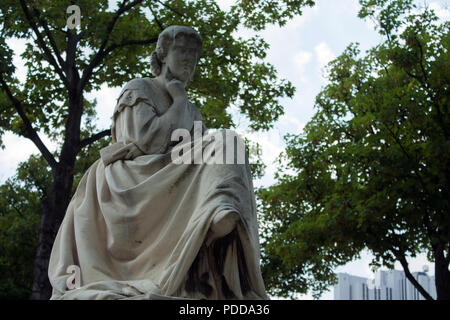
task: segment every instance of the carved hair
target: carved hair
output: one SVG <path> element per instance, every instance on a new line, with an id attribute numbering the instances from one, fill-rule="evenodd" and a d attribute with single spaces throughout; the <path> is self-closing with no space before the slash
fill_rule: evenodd
<path id="1" fill-rule="evenodd" d="M 202 47 L 203 42 L 201 37 L 196 31 L 189 27 L 173 25 L 168 27 L 161 32 L 158 38 L 156 49 L 151 55 L 151 71 L 155 76 L 159 76 L 161 72 L 162 68 L 162 61 L 167 55 L 171 45 L 177 37 L 190 37 L 197 43 L 198 47 L 198 53 L 197 57 L 199 58 Z"/>

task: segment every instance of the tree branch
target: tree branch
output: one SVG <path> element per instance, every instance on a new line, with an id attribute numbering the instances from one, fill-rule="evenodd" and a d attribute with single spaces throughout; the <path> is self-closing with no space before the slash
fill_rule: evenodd
<path id="1" fill-rule="evenodd" d="M 414 38 L 419 48 L 420 55 L 419 64 L 423 77 L 423 81 L 422 82 L 419 78 L 418 80 L 424 87 L 428 95 L 432 102 L 432 105 L 435 107 L 437 115 L 436 119 L 440 126 L 443 132 L 446 139 L 448 140 L 449 137 L 447 132 L 446 127 L 443 121 L 444 118 L 441 111 L 439 107 L 435 101 L 435 97 L 430 91 L 430 87 L 428 81 L 428 77 L 424 64 L 424 52 L 423 47 L 420 41 L 417 37 L 417 34 L 414 34 Z"/>
<path id="2" fill-rule="evenodd" d="M 91 136 L 91 137 L 81 140 L 80 145 L 80 150 L 85 147 L 94 142 L 104 137 L 111 135 L 111 130 L 109 129 L 107 129 Z"/>
<path id="3" fill-rule="evenodd" d="M 36 146 L 52 169 L 56 167 L 58 163 L 57 162 L 51 153 L 42 141 L 36 131 L 32 126 L 30 121 L 23 110 L 21 102 L 14 97 L 10 89 L 7 84 L 3 78 L 0 73 L 0 83 L 3 89 L 6 93 L 9 99 L 12 103 L 23 122 L 24 123 L 26 132 L 25 137 L 29 138 Z"/>
<path id="4" fill-rule="evenodd" d="M 161 22 L 159 20 L 155 12 L 154 11 L 151 7 L 150 5 L 150 8 L 149 8 L 151 12 L 152 13 L 155 20 L 158 25 L 159 28 L 162 32 L 164 29 Z"/>
<path id="5" fill-rule="evenodd" d="M 389 127 L 388 125 L 383 122 L 381 122 L 391 135 L 399 146 L 402 151 L 409 160 L 415 162 L 415 163 L 419 163 L 418 161 L 411 156 L 410 156 L 399 139 L 395 134 Z M 430 224 L 430 219 L 428 210 L 425 210 L 425 214 L 423 216 L 423 222 L 425 226 L 428 235 L 433 246 L 433 238 L 436 234 L 436 230 L 433 229 Z M 431 195 L 427 188 L 425 183 L 418 171 L 419 170 L 414 170 L 414 174 L 418 179 L 423 188 L 423 190 L 431 196 Z"/>
<path id="6" fill-rule="evenodd" d="M 417 34 L 414 34 L 414 39 L 415 39 L 417 44 L 419 48 L 420 54 L 420 63 L 419 63 L 421 70 L 422 73 L 425 81 L 425 84 L 428 80 L 428 77 L 423 64 L 424 55 L 423 48 L 418 38 L 417 39 Z"/>
<path id="7" fill-rule="evenodd" d="M 165 3 L 162 2 L 158 0 L 156 1 L 168 9 L 172 11 L 181 17 L 185 17 L 185 15 L 174 9 L 170 6 Z"/>
<path id="8" fill-rule="evenodd" d="M 156 37 L 157 38 L 153 38 L 145 40 L 133 40 L 125 41 L 119 44 L 115 44 L 108 47 L 103 51 L 101 55 L 97 56 L 98 62 L 96 62 L 94 67 L 100 63 L 107 55 L 116 49 L 132 45 L 143 45 L 155 43 L 157 42 L 158 38 Z M 91 70 L 85 69 L 85 71 L 82 78 L 80 82 L 80 87 L 79 85 L 78 92 L 80 93 L 82 89 L 83 89 L 87 82 L 87 79 L 93 74 L 93 70 Z"/>
<path id="9" fill-rule="evenodd" d="M 44 30 L 46 35 L 50 42 L 52 48 L 60 65 L 60 66 L 64 68 L 65 63 L 61 56 L 60 52 L 52 35 L 48 27 L 46 20 L 41 18 L 41 14 L 39 10 L 33 7 L 33 11 L 38 19 Z"/>
<path id="10" fill-rule="evenodd" d="M 408 279 L 413 285 L 422 295 L 422 296 L 428 300 L 434 300 L 430 295 L 420 284 L 414 277 L 411 273 L 409 269 L 408 264 L 404 255 L 398 252 L 396 253 L 397 257 L 397 258 L 400 262 L 404 270 L 405 274 Z"/>
<path id="11" fill-rule="evenodd" d="M 37 38 L 37 41 L 41 49 L 42 49 L 47 60 L 54 68 L 56 73 L 58 74 L 65 85 L 68 86 L 68 82 L 61 68 L 56 61 L 53 56 L 51 52 L 47 46 L 41 34 L 38 29 L 37 25 L 36 25 L 32 16 L 24 0 L 20 0 L 20 4 L 28 22 L 31 27 Z"/>
<path id="12" fill-rule="evenodd" d="M 22 219 L 24 217 L 21 211 L 17 210 L 19 209 L 13 204 L 15 203 L 11 203 L 11 205 L 19 215 Z"/>
<path id="13" fill-rule="evenodd" d="M 143 45 L 155 43 L 157 42 L 158 38 L 156 38 L 158 37 L 144 40 L 133 40 L 125 41 L 119 44 L 115 44 L 110 46 L 107 48 L 106 48 L 104 52 L 107 54 L 111 52 L 116 49 L 131 45 Z"/>
<path id="14" fill-rule="evenodd" d="M 106 36 L 104 40 L 101 45 L 97 54 L 99 54 L 104 50 L 116 23 L 122 14 L 133 8 L 134 6 L 143 2 L 143 0 L 137 0 L 125 6 L 125 1 L 124 1 L 120 4 L 119 9 L 116 13 L 115 15 L 108 25 L 106 31 Z"/>
<path id="15" fill-rule="evenodd" d="M 132 2 L 125 6 L 126 1 L 124 0 L 120 5 L 118 10 L 112 19 L 109 23 L 106 29 L 106 36 L 99 48 L 99 49 L 92 60 L 86 68 L 82 76 L 78 89 L 79 93 L 81 92 L 87 83 L 88 79 L 90 78 L 95 67 L 99 65 L 106 56 L 108 52 L 105 53 L 105 49 L 115 25 L 118 20 L 122 14 L 128 11 L 137 5 L 143 2 L 145 0 L 137 0 Z"/>

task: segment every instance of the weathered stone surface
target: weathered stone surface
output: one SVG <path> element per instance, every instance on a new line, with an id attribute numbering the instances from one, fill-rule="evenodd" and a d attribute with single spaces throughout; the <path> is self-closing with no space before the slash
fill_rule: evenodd
<path id="1" fill-rule="evenodd" d="M 252 180 L 248 160 L 243 164 L 175 164 L 171 150 L 178 144 L 170 139 L 173 131 L 180 128 L 192 133 L 195 121 L 202 121 L 200 112 L 187 98 L 185 89 L 192 78 L 201 49 L 201 37 L 188 27 L 171 26 L 161 33 L 156 50 L 152 55 L 152 71 L 156 77 L 132 80 L 123 88 L 114 111 L 112 131 L 114 143 L 101 151 L 101 157 L 85 173 L 69 206 L 53 247 L 49 269 L 49 276 L 53 289 L 52 299 L 267 299 L 260 270 L 258 233 Z M 203 124 L 203 133 L 191 140 L 183 150 L 201 152 L 209 145 L 217 143 Z M 71 281 L 76 277 L 67 271 L 70 266 L 77 266 L 70 269 L 79 272 L 79 283 Z"/>

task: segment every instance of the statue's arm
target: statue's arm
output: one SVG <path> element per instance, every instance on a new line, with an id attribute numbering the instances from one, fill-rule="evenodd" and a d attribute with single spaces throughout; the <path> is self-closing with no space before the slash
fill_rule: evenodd
<path id="1" fill-rule="evenodd" d="M 164 153 L 171 142 L 171 135 L 174 130 L 180 128 L 192 130 L 194 121 L 198 116 L 193 108 L 196 108 L 185 98 L 181 98 L 175 99 L 170 107 L 163 113 L 158 113 L 152 97 L 151 92 L 146 89 L 140 79 L 136 79 L 125 86 L 119 98 L 116 108 L 114 126 L 113 131 L 117 141 L 121 141 L 126 144 L 133 143 L 145 154 Z"/>
<path id="2" fill-rule="evenodd" d="M 133 142 L 145 154 L 165 153 L 166 150 L 171 141 L 171 137 L 172 131 L 178 128 L 184 128 L 188 130 L 192 128 L 194 119 L 192 114 L 188 112 L 187 108 L 182 109 L 182 106 L 177 107 L 182 110 L 176 110 L 173 105 L 164 113 L 160 115 L 156 115 L 156 110 L 149 101 L 144 100 L 134 105 L 130 108 L 123 109 L 116 119 L 116 134 L 119 140 L 128 143 Z"/>
<path id="3" fill-rule="evenodd" d="M 116 107 L 114 119 L 113 136 L 117 138 L 116 141 L 121 141 L 126 144 L 133 143 L 145 154 L 164 153 L 171 144 L 171 135 L 174 130 L 180 128 L 185 129 L 191 132 L 193 128 L 194 121 L 202 121 L 202 125 L 204 130 L 206 129 L 199 111 L 196 106 L 189 102 L 185 94 L 184 90 L 175 85 L 170 87 L 173 100 L 172 105 L 163 113 L 158 113 L 152 95 L 143 79 L 136 79 L 129 82 L 123 89 L 119 97 Z"/>

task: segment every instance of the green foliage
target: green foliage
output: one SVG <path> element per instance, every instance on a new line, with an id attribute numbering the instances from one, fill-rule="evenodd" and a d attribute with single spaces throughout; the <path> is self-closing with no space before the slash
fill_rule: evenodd
<path id="1" fill-rule="evenodd" d="M 261 30 L 265 28 L 267 24 L 277 24 L 281 26 L 285 25 L 287 21 L 297 15 L 302 15 L 302 6 L 307 6 L 312 7 L 315 3 L 315 1 L 309 0 L 296 0 L 292 1 L 282 0 L 265 0 L 261 1 L 257 0 L 239 0 L 231 10 L 238 16 L 244 17 L 244 26 L 257 30 Z"/>
<path id="2" fill-rule="evenodd" d="M 352 44 L 335 60 L 329 64 L 329 83 L 315 99 L 316 114 L 306 126 L 303 134 L 286 136 L 287 148 L 279 163 L 283 165 L 277 175 L 278 184 L 258 191 L 259 205 L 263 218 L 264 229 L 263 274 L 271 293 L 286 296 L 295 292 L 304 293 L 311 289 L 315 297 L 319 297 L 325 288 L 336 281 L 333 269 L 355 259 L 364 248 L 368 248 L 375 257 L 372 264 L 375 268 L 381 265 L 393 268 L 395 262 L 425 252 L 434 261 L 436 254 L 443 254 L 447 260 L 444 270 L 448 268 L 450 237 L 449 205 L 450 193 L 450 163 L 449 64 L 449 22 L 439 23 L 432 11 L 425 9 L 416 15 L 411 13 L 412 1 L 362 1 L 361 17 L 377 16 L 380 32 L 387 40 L 361 56 L 357 44 Z"/>
<path id="3" fill-rule="evenodd" d="M 30 295 L 31 282 L 33 274 L 33 263 L 36 252 L 37 238 L 40 216 L 40 203 L 42 198 L 46 193 L 51 182 L 51 176 L 44 160 L 32 155 L 28 161 L 20 164 L 14 177 L 7 180 L 0 188 L 0 299 L 27 299 Z"/>

